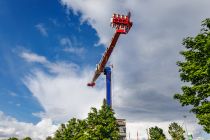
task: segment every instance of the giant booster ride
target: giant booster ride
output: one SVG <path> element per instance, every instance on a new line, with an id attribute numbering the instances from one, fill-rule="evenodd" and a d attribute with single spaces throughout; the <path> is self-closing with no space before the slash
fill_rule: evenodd
<path id="1" fill-rule="evenodd" d="M 111 23 L 110 24 L 112 28 L 115 28 L 115 32 L 113 37 L 112 38 L 111 42 L 109 46 L 104 53 L 99 63 L 97 64 L 95 72 L 93 77 L 90 83 L 87 84 L 87 85 L 92 87 L 95 86 L 95 83 L 98 78 L 102 72 L 106 75 L 106 97 L 107 103 L 110 107 L 112 105 L 111 96 L 111 69 L 110 67 L 106 67 L 106 65 L 113 50 L 117 42 L 120 35 L 121 34 L 127 34 L 132 26 L 132 22 L 130 20 L 131 14 L 129 11 L 128 13 L 125 17 L 125 15 L 121 15 L 117 14 L 114 13 L 111 19 Z"/>

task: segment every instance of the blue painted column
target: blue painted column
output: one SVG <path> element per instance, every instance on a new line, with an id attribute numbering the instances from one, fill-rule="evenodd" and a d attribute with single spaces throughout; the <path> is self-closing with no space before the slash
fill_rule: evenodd
<path id="1" fill-rule="evenodd" d="M 108 106 L 112 107 L 112 99 L 111 95 L 112 97 L 111 92 L 111 68 L 110 67 L 106 67 L 104 70 L 104 74 L 106 75 L 106 101 Z"/>

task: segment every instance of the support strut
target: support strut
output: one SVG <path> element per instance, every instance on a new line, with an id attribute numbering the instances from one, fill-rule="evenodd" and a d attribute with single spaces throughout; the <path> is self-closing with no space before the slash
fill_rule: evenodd
<path id="1" fill-rule="evenodd" d="M 105 67 L 104 72 L 104 73 L 106 76 L 106 101 L 108 106 L 112 107 L 112 98 L 111 94 L 112 96 L 111 89 L 111 68 L 109 67 Z"/>

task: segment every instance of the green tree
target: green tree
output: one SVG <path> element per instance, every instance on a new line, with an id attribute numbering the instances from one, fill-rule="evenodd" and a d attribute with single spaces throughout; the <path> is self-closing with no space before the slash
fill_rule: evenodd
<path id="1" fill-rule="evenodd" d="M 92 108 L 90 113 L 88 115 L 87 122 L 88 126 L 88 130 L 87 133 L 88 139 L 93 140 L 110 140 L 110 139 L 114 140 L 118 140 L 119 138 L 119 133 L 118 126 L 116 120 L 116 119 L 114 116 L 114 112 L 111 107 L 107 106 L 105 99 L 103 103 L 103 104 L 100 110 L 98 112 L 96 108 Z"/>
<path id="2" fill-rule="evenodd" d="M 183 106 L 188 106 L 192 107 L 191 110 L 196 116 L 198 118 L 199 122 L 203 127 L 206 132 L 210 133 L 210 97 L 209 99 L 210 93 L 210 19 L 207 19 L 202 22 L 202 27 L 201 31 L 197 36 L 193 37 L 188 37 L 183 40 L 183 45 L 185 46 L 185 50 L 180 52 L 181 55 L 184 56 L 185 60 L 183 61 L 178 61 L 177 64 L 179 67 L 180 77 L 182 81 L 187 82 L 187 85 L 183 86 L 182 87 L 182 93 L 175 94 L 174 98 L 178 100 L 181 104 Z"/>
<path id="3" fill-rule="evenodd" d="M 86 120 L 81 120 L 74 118 L 73 118 L 66 124 L 61 124 L 60 128 L 56 131 L 55 136 L 53 139 L 56 140 L 80 140 L 84 139 L 84 136 L 87 126 Z"/>
<path id="4" fill-rule="evenodd" d="M 170 134 L 173 140 L 185 140 L 184 135 L 185 132 L 182 127 L 175 122 L 174 122 L 170 124 L 169 127 L 168 133 Z"/>
<path id="5" fill-rule="evenodd" d="M 149 132 L 150 140 L 166 140 L 166 138 L 165 134 L 164 134 L 162 129 L 156 126 L 154 127 L 149 128 Z"/>
<path id="6" fill-rule="evenodd" d="M 7 140 L 18 140 L 18 138 L 14 137 L 12 137 Z"/>
<path id="7" fill-rule="evenodd" d="M 45 139 L 48 140 L 52 140 L 54 139 L 50 136 L 49 136 Z"/>
<path id="8" fill-rule="evenodd" d="M 56 140 L 61 139 L 59 140 L 64 140 L 65 136 L 65 132 L 66 128 L 65 124 L 61 124 L 61 125 L 55 133 L 55 135 L 54 139 Z"/>
<path id="9" fill-rule="evenodd" d="M 25 137 L 25 138 L 22 139 L 24 140 L 33 140 L 29 137 Z"/>
<path id="10" fill-rule="evenodd" d="M 91 110 L 89 114 L 88 115 L 87 119 L 81 120 L 74 118 L 70 120 L 67 124 L 61 124 L 60 128 L 56 131 L 53 140 L 110 140 L 110 139 L 114 140 L 118 140 L 119 138 L 119 133 L 117 124 L 116 119 L 114 116 L 114 112 L 110 107 L 106 105 L 106 101 L 105 100 L 100 110 L 98 110 L 95 108 L 91 108 Z"/>

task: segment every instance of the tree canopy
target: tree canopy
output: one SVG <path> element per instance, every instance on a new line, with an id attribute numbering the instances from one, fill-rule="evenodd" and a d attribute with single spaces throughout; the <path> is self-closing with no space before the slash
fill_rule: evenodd
<path id="1" fill-rule="evenodd" d="M 149 132 L 150 140 L 166 140 L 166 138 L 165 134 L 164 134 L 162 129 L 156 126 L 154 127 L 149 128 Z"/>
<path id="2" fill-rule="evenodd" d="M 48 140 L 52 140 L 54 139 L 50 136 L 49 136 L 45 139 Z"/>
<path id="3" fill-rule="evenodd" d="M 114 111 L 110 108 L 112 107 L 107 106 L 105 99 L 103 103 L 103 104 L 100 110 L 98 112 L 96 108 L 92 108 L 90 113 L 88 115 L 87 122 L 88 126 L 88 130 L 87 132 L 90 139 L 94 139 L 99 140 L 97 139 L 109 140 L 110 138 L 113 140 L 118 140 L 119 138 L 119 133 L 118 126 L 116 120 L 116 119 L 114 116 Z"/>
<path id="4" fill-rule="evenodd" d="M 18 140 L 18 138 L 14 137 L 12 137 L 7 140 Z"/>
<path id="5" fill-rule="evenodd" d="M 199 124 L 201 124 L 206 132 L 210 133 L 210 19 L 207 19 L 202 22 L 202 28 L 200 32 L 197 36 L 193 37 L 188 37 L 183 40 L 183 44 L 185 48 L 184 50 L 179 53 L 185 58 L 185 60 L 176 62 L 178 63 L 181 81 L 186 82 L 187 84 L 181 88 L 183 93 L 179 93 L 175 94 L 174 98 L 178 100 L 181 104 L 183 106 L 188 106 L 192 107 L 191 110 L 196 116 L 199 121 Z"/>
<path id="6" fill-rule="evenodd" d="M 87 126 L 86 121 L 84 120 L 80 120 L 75 118 L 71 118 L 73 119 L 69 120 L 67 124 L 61 124 L 60 128 L 56 131 L 55 136 L 53 139 L 56 140 L 78 140 L 76 139 L 81 140 L 79 139 L 83 140 L 82 139 L 85 134 L 84 131 L 86 130 Z"/>
<path id="7" fill-rule="evenodd" d="M 175 122 L 174 122 L 170 124 L 169 127 L 168 133 L 170 134 L 173 140 L 185 140 L 184 135 L 185 132 L 183 128 Z"/>
<path id="8" fill-rule="evenodd" d="M 24 140 L 33 140 L 29 137 L 25 137 L 25 138 L 22 139 Z"/>
<path id="9" fill-rule="evenodd" d="M 82 120 L 81 120 L 74 118 L 70 120 L 67 124 L 61 124 L 60 128 L 57 130 L 53 139 L 54 140 L 110 140 L 110 139 L 114 140 L 118 140 L 119 138 L 119 133 L 117 124 L 116 119 L 114 116 L 114 111 L 108 106 L 107 106 L 105 100 L 102 105 L 101 109 L 97 110 L 96 108 L 91 108 L 91 110 L 86 119 Z"/>

